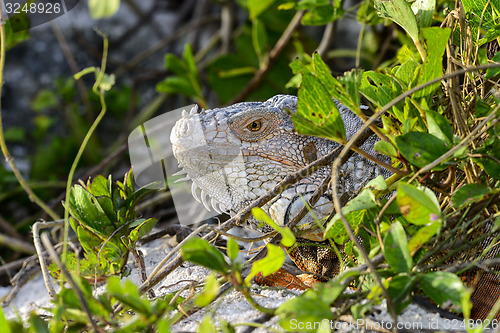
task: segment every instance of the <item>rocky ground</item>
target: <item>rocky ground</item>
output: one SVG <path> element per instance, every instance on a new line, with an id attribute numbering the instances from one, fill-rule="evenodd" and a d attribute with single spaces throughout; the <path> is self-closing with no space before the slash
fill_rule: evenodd
<path id="1" fill-rule="evenodd" d="M 267 318 L 251 306 L 240 293 L 233 291 L 224 297 L 205 309 L 194 314 L 180 321 L 171 328 L 173 332 L 196 332 L 200 322 L 208 311 L 215 311 L 214 320 L 223 319 L 236 326 L 238 332 L 246 332 L 249 326 L 245 324 L 258 322 L 261 327 L 257 327 L 254 332 L 267 332 L 271 329 L 282 330 L 278 324 L 278 317 Z M 398 318 L 398 327 L 407 331 L 434 331 L 438 330 L 453 331 L 460 331 L 462 323 L 456 320 L 442 317 L 436 312 L 426 310 L 415 304 L 411 304 Z M 9 306 L 4 309 L 6 316 L 12 318 L 18 313 L 25 317 L 32 310 L 43 314 L 45 308 L 50 306 L 50 300 L 44 285 L 43 277 L 39 274 L 25 285 L 24 285 Z M 376 307 L 374 314 L 364 320 L 355 321 L 348 316 L 342 317 L 343 321 L 331 322 L 325 320 L 320 324 L 342 332 L 357 331 L 367 331 L 382 332 L 389 331 L 392 327 L 392 321 L 384 303 Z M 154 289 L 157 297 L 179 290 L 192 281 L 202 282 L 208 274 L 208 270 L 185 262 Z M 252 291 L 254 298 L 260 305 L 271 308 L 276 308 L 286 301 L 300 294 L 302 292 L 279 289 L 274 289 L 254 285 Z M 150 273 L 172 248 L 172 240 L 162 238 L 140 247 L 144 255 L 148 273 Z M 141 283 L 135 263 L 131 258 L 129 264 L 132 271 L 127 278 L 137 285 Z M 0 298 L 12 288 L 4 287 L 0 289 Z M 290 318 L 292 325 L 296 324 L 298 331 L 302 328 Z M 99 293 L 103 287 L 99 287 L 95 293 Z M 186 297 L 189 291 L 185 291 L 182 295 Z"/>

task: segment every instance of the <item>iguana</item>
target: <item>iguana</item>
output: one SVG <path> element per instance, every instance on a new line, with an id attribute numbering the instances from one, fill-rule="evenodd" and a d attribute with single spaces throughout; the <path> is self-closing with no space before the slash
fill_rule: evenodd
<path id="1" fill-rule="evenodd" d="M 211 205 L 216 211 L 234 215 L 253 201 L 271 189 L 289 174 L 295 172 L 341 145 L 326 139 L 296 133 L 290 114 L 297 110 L 297 97 L 288 95 L 277 95 L 263 102 L 244 102 L 225 107 L 199 111 L 195 108 L 184 113 L 171 132 L 171 140 L 174 155 L 183 170 L 192 181 L 192 192 L 196 199 L 198 190 L 201 200 L 209 210 Z M 296 246 L 287 251 L 290 257 L 302 271 L 316 274 L 314 281 L 324 281 L 338 274 L 341 266 L 336 254 L 323 240 L 323 236 L 315 221 L 328 217 L 333 212 L 332 195 L 327 190 L 313 208 L 300 222 L 297 227 L 299 235 Z M 286 226 L 332 170 L 326 165 L 292 186 L 262 207 L 278 225 Z M 355 153 L 342 165 L 340 180 L 342 187 L 339 192 L 348 200 L 369 181 L 380 175 L 388 177 L 391 172 Z M 353 136 L 364 122 L 341 103 L 337 103 L 346 131 L 347 140 Z M 373 149 L 378 138 L 373 134 L 361 145 L 361 149 L 382 159 Z M 267 231 L 252 217 L 245 222 L 253 229 Z M 296 287 L 300 282 L 285 280 Z M 489 313 L 484 308 L 475 313 Z M 265 285 L 270 281 L 262 280 Z M 211 199 L 209 204 L 207 196 Z"/>

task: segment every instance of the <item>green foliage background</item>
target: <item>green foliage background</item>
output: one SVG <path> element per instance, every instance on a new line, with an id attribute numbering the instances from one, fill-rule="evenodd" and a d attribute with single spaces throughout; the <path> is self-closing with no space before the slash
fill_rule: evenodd
<path id="1" fill-rule="evenodd" d="M 66 140 L 54 139 L 37 147 L 29 184 L 44 202 L 53 200 L 62 189 L 75 154 L 85 136 L 89 139 L 81 150 L 83 158 L 79 171 L 101 162 L 104 155 L 102 135 L 90 135 L 97 111 L 127 122 L 126 130 L 133 128 L 155 114 L 166 100 L 194 101 L 204 108 L 248 100 L 263 100 L 279 93 L 298 94 L 298 113 L 292 117 L 298 132 L 327 138 L 348 145 L 343 124 L 333 99 L 340 101 L 367 122 L 373 114 L 383 121 L 378 128 L 372 127 L 381 139 L 375 150 L 388 156 L 397 174 L 388 180 L 377 178 L 330 220 L 322 221 L 326 240 L 344 249 L 347 270 L 330 282 L 320 285 L 274 310 L 261 307 L 252 298 L 249 287 L 250 278 L 258 273 L 268 275 L 280 268 L 284 258 L 284 252 L 274 244 L 267 244 L 267 256 L 250 265 L 236 261 L 238 246 L 233 239 L 227 243 L 227 261 L 220 251 L 204 239 L 191 239 L 182 249 L 183 259 L 212 269 L 199 296 L 187 300 L 171 294 L 151 301 L 140 295 L 144 291 L 126 282 L 123 286 L 115 276 L 108 280 L 108 292 L 95 298 L 86 280 L 73 274 L 80 291 L 64 288 L 57 296 L 53 317 L 46 321 L 35 315 L 30 316 L 30 328 L 0 318 L 6 328 L 30 331 L 91 330 L 141 331 L 146 330 L 166 331 L 188 311 L 213 306 L 223 283 L 227 282 L 261 312 L 280 316 L 280 326 L 288 331 L 291 317 L 304 321 L 334 320 L 347 311 L 356 319 L 369 315 L 371 307 L 385 299 L 393 317 L 409 304 L 416 293 L 429 297 L 439 306 L 450 300 L 467 320 L 471 312 L 471 292 L 460 279 L 479 263 L 496 268 L 500 158 L 498 131 L 499 112 L 497 90 L 500 25 L 500 4 L 496 1 L 461 1 L 455 8 L 455 1 L 364 0 L 349 8 L 341 0 L 264 1 L 240 0 L 235 3 L 221 1 L 220 10 L 234 10 L 244 14 L 235 31 L 221 29 L 219 37 L 203 48 L 195 49 L 187 42 L 182 54 L 166 53 L 164 67 L 166 75 L 155 83 L 157 97 L 139 112 L 126 118 L 122 114 L 132 89 L 113 76 L 105 74 L 105 66 L 89 68 L 81 73 L 95 73 L 96 81 L 93 91 L 88 87 L 87 113 L 76 98 L 75 78 L 65 78 L 55 81 L 53 90 L 40 91 L 31 104 L 35 112 L 53 108 L 65 108 L 68 123 L 76 131 Z M 110 178 L 99 176 L 85 186 L 77 185 L 67 192 L 67 198 L 75 198 L 97 182 L 110 190 L 104 195 L 89 194 L 86 202 L 71 201 L 67 208 L 73 217 L 73 227 L 78 230 L 76 210 L 83 209 L 99 212 L 94 203 L 113 201 L 115 188 Z M 356 50 L 329 49 L 330 33 L 340 20 L 358 20 L 361 28 Z M 12 203 L 18 208 L 27 198 L 9 169 L 0 167 L 0 204 Z M 153 220 L 137 220 L 131 211 L 136 204 L 128 201 L 126 215 L 119 205 L 105 212 L 116 215 L 119 224 L 150 230 Z M 54 213 L 31 206 L 29 215 L 12 225 L 23 234 L 37 218 L 62 214 L 64 207 L 56 203 Z M 93 18 L 112 17 L 121 4 L 116 1 L 88 1 Z M 294 233 L 274 225 L 262 211 L 254 210 L 255 216 L 271 225 L 285 242 L 295 243 Z M 54 120 L 40 113 L 36 118 L 35 137 L 44 137 Z M 6 23 L 5 48 L 9 49 L 29 38 L 28 34 L 14 34 Z M 233 331 L 230 322 L 215 326 L 208 314 L 199 331 Z M 2 131 L 2 140 L 23 142 L 25 134 L 21 128 Z M 346 72 L 338 66 L 339 56 L 353 56 L 356 68 Z M 117 245 L 120 260 L 129 249 L 121 238 L 116 237 L 108 246 Z M 90 325 L 79 296 L 87 301 L 94 324 Z M 81 224 L 80 228 L 101 241 L 107 238 Z M 366 262 L 368 258 L 374 262 L 371 269 L 347 269 Z M 141 196 L 122 187 L 122 200 Z M 364 241 L 360 247 L 349 234 L 350 228 Z M 357 291 L 348 297 L 341 293 L 350 285 Z M 91 239 L 79 239 L 89 254 Z M 8 220 L 14 220 L 13 210 L 2 212 Z M 361 103 L 370 105 L 371 114 L 364 114 Z M 332 310 L 331 305 L 339 302 L 344 305 Z M 321 38 L 317 39 L 313 31 L 321 31 Z M 12 246 L 5 256 L 13 256 Z M 120 270 L 113 266 L 111 274 Z M 117 139 L 112 146 L 120 147 Z M 500 309 L 498 301 L 493 310 Z"/>

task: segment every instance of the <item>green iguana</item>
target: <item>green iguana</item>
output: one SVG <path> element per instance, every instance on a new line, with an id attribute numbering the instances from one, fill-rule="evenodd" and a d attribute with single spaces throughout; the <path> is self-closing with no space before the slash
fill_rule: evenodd
<path id="1" fill-rule="evenodd" d="M 297 96 L 277 95 L 264 102 L 245 102 L 222 108 L 198 111 L 195 107 L 189 113 L 185 111 L 172 130 L 171 139 L 174 155 L 188 178 L 192 180 L 192 194 L 208 208 L 233 215 L 272 188 L 287 176 L 339 147 L 338 143 L 321 138 L 296 134 L 289 112 L 296 112 Z M 300 245 L 288 250 L 288 254 L 301 270 L 315 274 L 316 280 L 323 281 L 338 275 L 341 266 L 337 256 L 324 242 L 322 232 L 316 226 L 315 220 L 329 216 L 333 210 L 331 193 L 326 191 L 313 208 L 300 222 L 297 227 L 301 231 L 296 243 Z M 286 226 L 332 170 L 327 165 L 285 190 L 262 207 L 278 225 Z M 340 192 L 348 199 L 376 176 L 381 175 L 387 178 L 390 172 L 357 154 L 353 154 L 341 168 Z M 343 105 L 336 103 L 342 116 L 348 139 L 357 132 L 364 122 Z M 493 304 L 483 304 L 484 297 L 479 290 L 472 295 L 474 318 L 484 318 Z M 359 148 L 382 159 L 372 148 L 379 138 L 372 134 Z M 265 231 L 252 216 L 246 221 L 251 228 Z M 297 287 L 297 283 L 285 279 L 285 283 Z M 279 277 L 274 281 L 280 283 Z"/>

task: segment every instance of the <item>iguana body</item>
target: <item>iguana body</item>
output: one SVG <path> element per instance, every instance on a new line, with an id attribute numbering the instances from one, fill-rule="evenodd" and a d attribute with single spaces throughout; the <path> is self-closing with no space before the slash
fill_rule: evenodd
<path id="1" fill-rule="evenodd" d="M 233 215 L 272 188 L 289 174 L 295 172 L 338 147 L 337 143 L 325 139 L 296 134 L 289 112 L 296 112 L 297 100 L 296 96 L 278 95 L 264 102 L 246 102 L 219 109 L 185 112 L 172 131 L 171 138 L 174 154 L 183 170 L 193 182 L 193 196 L 197 197 L 199 188 L 201 199 L 206 207 L 210 208 L 206 196 L 210 197 L 212 208 Z M 340 265 L 336 255 L 329 247 L 322 244 L 323 235 L 316 227 L 315 219 L 321 219 L 330 215 L 333 210 L 330 193 L 326 192 L 318 201 L 313 210 L 302 219 L 298 226 L 302 233 L 297 240 L 299 246 L 287 252 L 301 270 L 317 274 L 320 280 L 333 277 L 339 273 Z M 263 208 L 276 223 L 285 226 L 297 213 L 331 171 L 330 167 L 324 167 L 287 189 L 268 203 Z M 340 191 L 348 199 L 369 181 L 379 175 L 389 176 L 387 171 L 361 156 L 355 153 L 341 168 Z M 348 139 L 362 126 L 362 120 L 343 105 L 338 104 Z M 373 147 L 378 138 L 372 136 L 360 148 L 375 156 Z M 259 229 L 259 224 L 251 217 L 247 222 L 253 228 Z"/>

